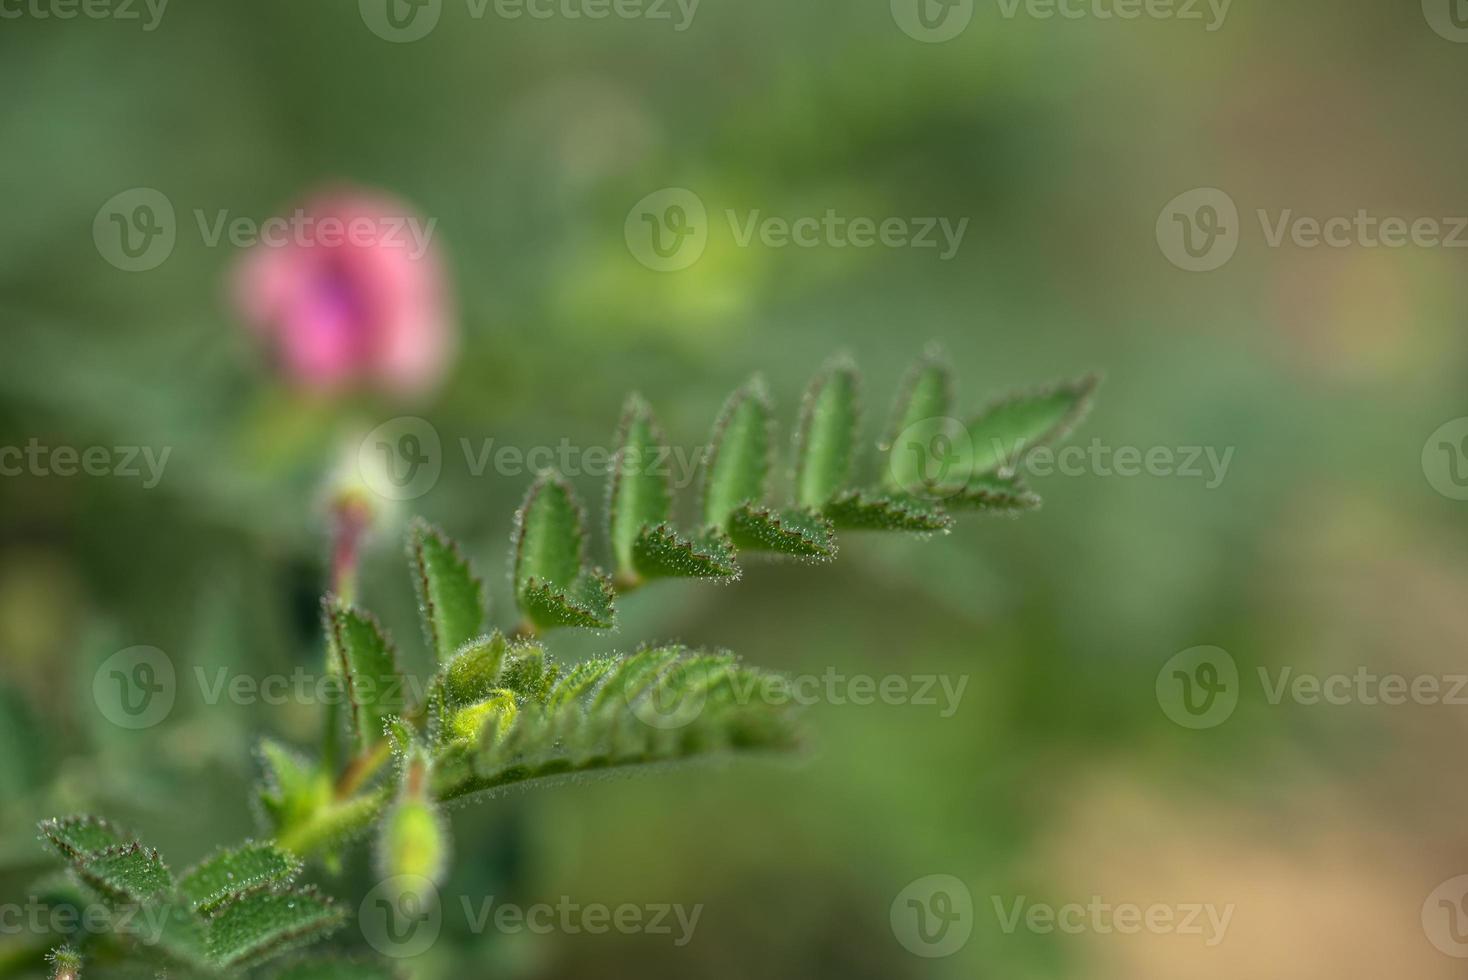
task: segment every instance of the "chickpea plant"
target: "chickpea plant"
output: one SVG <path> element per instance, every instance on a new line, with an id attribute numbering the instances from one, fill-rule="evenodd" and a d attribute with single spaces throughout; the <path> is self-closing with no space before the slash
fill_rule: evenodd
<path id="1" fill-rule="evenodd" d="M 1015 473 L 1024 452 L 1065 435 L 1088 411 L 1094 377 L 1006 396 L 963 425 L 952 422 L 951 375 L 939 356 L 929 352 L 910 369 L 879 449 L 885 462 L 875 482 L 858 482 L 859 376 L 849 360 L 836 358 L 817 375 L 805 394 L 795 434 L 789 500 L 772 500 L 775 439 L 770 402 L 758 378 L 737 390 L 722 408 L 703 467 L 697 529 L 675 527 L 671 486 L 648 462 L 665 442 L 649 404 L 634 394 L 623 411 L 605 510 L 611 574 L 591 564 L 584 510 L 568 484 L 552 472 L 535 479 L 515 517 L 511 572 L 519 617 L 508 634 L 490 627 L 482 584 L 458 545 L 421 520 L 410 527 L 407 550 L 426 640 L 439 666 L 411 704 L 392 642 L 371 614 L 353 604 L 349 575 L 321 602 L 328 670 L 346 695 L 340 716 L 328 708 L 320 751 L 311 758 L 268 738 L 257 747 L 263 774 L 255 793 L 265 838 L 222 849 L 188 870 L 176 874 L 158 852 L 102 818 L 83 814 L 44 821 L 40 834 L 79 886 L 106 907 L 148 912 L 112 921 L 154 924 L 148 933 L 123 926 L 52 951 L 52 976 L 76 978 L 94 957 L 99 965 L 135 960 L 172 977 L 226 975 L 268 964 L 274 975 L 294 980 L 397 977 L 387 964 L 292 952 L 326 938 L 347 919 L 344 905 L 297 879 L 307 861 L 334 869 L 344 846 L 374 832 L 380 874 L 437 884 L 448 874 L 450 845 L 441 806 L 521 782 L 724 755 L 786 752 L 799 746 L 800 730 L 789 708 L 742 696 L 770 677 L 729 654 L 653 644 L 629 654 L 562 665 L 550 654 L 544 636 L 557 628 L 612 629 L 618 595 L 665 578 L 738 579 L 747 553 L 825 562 L 836 557 L 838 531 L 945 532 L 959 510 L 1016 515 L 1041 503 Z"/>

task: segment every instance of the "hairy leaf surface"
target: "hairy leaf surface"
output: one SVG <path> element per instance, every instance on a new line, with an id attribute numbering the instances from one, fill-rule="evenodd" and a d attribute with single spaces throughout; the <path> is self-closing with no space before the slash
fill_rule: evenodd
<path id="1" fill-rule="evenodd" d="M 908 495 L 861 491 L 850 491 L 839 496 L 826 505 L 823 512 L 837 530 L 878 530 L 915 532 L 924 533 L 949 530 L 954 521 L 937 503 Z"/>
<path id="2" fill-rule="evenodd" d="M 584 520 L 582 511 L 569 486 L 554 476 L 544 475 L 531 488 L 516 518 L 514 579 L 522 613 L 539 629 L 568 626 L 608 629 L 615 625 L 612 588 L 609 578 L 586 562 Z"/>
<path id="3" fill-rule="evenodd" d="M 739 550 L 773 553 L 793 557 L 820 561 L 832 559 L 836 553 L 836 544 L 831 523 L 822 516 L 798 509 L 778 511 L 765 506 L 745 504 L 735 510 L 729 518 L 729 537 Z"/>
<path id="4" fill-rule="evenodd" d="M 211 960 L 222 968 L 241 965 L 322 937 L 337 928 L 345 920 L 345 911 L 330 899 L 311 888 L 255 893 L 225 905 L 210 917 L 207 932 L 207 949 Z"/>
<path id="5" fill-rule="evenodd" d="M 812 382 L 803 399 L 801 416 L 796 435 L 795 498 L 799 506 L 818 511 L 846 486 L 851 474 L 854 457 L 858 419 L 857 394 L 859 379 L 856 369 L 848 360 L 838 359 L 827 366 Z"/>
<path id="6" fill-rule="evenodd" d="M 183 874 L 178 883 L 178 891 L 193 911 L 208 911 L 223 902 L 272 885 L 288 883 L 300 870 L 300 860 L 270 843 L 248 842 L 236 848 L 220 850 Z"/>
<path id="7" fill-rule="evenodd" d="M 746 503 L 761 503 L 767 494 L 771 451 L 771 407 L 762 382 L 755 378 L 736 391 L 726 402 L 716 423 L 704 472 L 703 520 L 706 526 L 724 526 L 738 507 Z"/>
<path id="8" fill-rule="evenodd" d="M 638 576 L 648 579 L 677 577 L 731 580 L 738 578 L 740 571 L 731 542 L 723 532 L 715 527 L 696 537 L 686 537 L 669 524 L 664 523 L 643 529 L 634 544 L 633 566 Z"/>
<path id="9" fill-rule="evenodd" d="M 667 521 L 671 508 L 671 495 L 667 475 L 657 471 L 661 461 L 658 454 L 666 448 L 666 442 L 647 403 L 640 396 L 634 395 L 627 400 L 619 429 L 608 500 L 609 530 L 613 552 L 620 572 L 636 572 L 634 556 L 636 544 L 645 529 Z"/>
<path id="10" fill-rule="evenodd" d="M 338 657 L 351 714 L 352 727 L 358 747 L 370 746 L 384 738 L 384 720 L 405 710 L 405 686 L 397 667 L 395 651 L 375 618 L 369 614 L 328 597 L 324 604 L 330 637 L 330 645 Z"/>
<path id="11" fill-rule="evenodd" d="M 524 702 L 509 730 L 441 762 L 436 792 L 443 800 L 536 778 L 738 752 L 791 749 L 798 744 L 798 731 L 788 705 L 760 696 L 771 675 L 743 667 L 729 654 L 696 654 L 677 646 L 649 648 L 624 658 L 597 661 L 571 671 L 543 702 Z"/>
<path id="12" fill-rule="evenodd" d="M 485 613 L 483 587 L 459 548 L 439 530 L 420 520 L 415 522 L 411 530 L 409 547 L 422 616 L 430 642 L 440 661 L 448 661 L 462 645 L 483 632 Z"/>
<path id="13" fill-rule="evenodd" d="M 952 416 L 952 376 L 945 359 L 935 350 L 930 350 L 910 368 L 902 384 L 901 391 L 895 403 L 885 445 L 889 450 L 888 464 L 882 476 L 888 486 L 899 490 L 923 484 L 922 462 L 919 458 L 895 449 L 901 435 L 912 427 Z"/>
<path id="14" fill-rule="evenodd" d="M 1016 393 L 997 400 L 968 424 L 973 451 L 971 471 L 974 476 L 1014 468 L 1032 449 L 1064 438 L 1087 414 L 1098 380 L 1097 376 L 1087 376 L 1080 379 L 1026 392 Z"/>

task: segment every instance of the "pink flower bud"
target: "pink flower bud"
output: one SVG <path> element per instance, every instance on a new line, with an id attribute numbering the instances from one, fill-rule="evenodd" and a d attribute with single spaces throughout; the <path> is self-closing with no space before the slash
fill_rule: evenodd
<path id="1" fill-rule="evenodd" d="M 243 318 L 261 336 L 283 373 L 298 385 L 319 390 L 369 386 L 405 396 L 431 390 L 441 378 L 453 348 L 455 328 L 442 260 L 432 241 L 433 226 L 403 204 L 381 193 L 354 189 L 334 189 L 316 195 L 290 214 L 261 226 L 260 242 L 242 258 L 235 280 L 236 303 Z"/>

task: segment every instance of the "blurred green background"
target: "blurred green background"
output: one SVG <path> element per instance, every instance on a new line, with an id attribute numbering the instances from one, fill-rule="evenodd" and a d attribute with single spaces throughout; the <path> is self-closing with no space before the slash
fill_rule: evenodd
<path id="1" fill-rule="evenodd" d="M 952 355 L 966 412 L 1003 390 L 1100 369 L 1107 379 L 1078 443 L 1234 450 L 1225 479 L 1061 474 L 1032 481 L 1046 507 L 1020 520 L 971 519 L 936 541 L 847 536 L 834 566 L 757 565 L 733 588 L 669 582 L 626 599 L 617 635 L 551 638 L 566 659 L 659 638 L 734 649 L 753 663 L 789 672 L 967 676 L 962 706 L 818 704 L 807 711 L 813 750 L 794 764 L 746 763 L 530 791 L 454 811 L 455 871 L 445 891 L 517 902 L 703 903 L 695 938 L 681 949 L 660 935 L 474 935 L 455 927 L 411 969 L 419 977 L 1432 977 L 1457 975 L 1423 928 L 1423 901 L 1442 880 L 1468 871 L 1460 766 L 1468 706 L 1269 704 L 1255 669 L 1449 676 L 1465 670 L 1463 504 L 1432 489 L 1421 453 L 1437 426 L 1465 413 L 1464 253 L 1445 248 L 1270 247 L 1254 214 L 1435 216 L 1464 214 L 1461 91 L 1468 48 L 1436 34 L 1417 5 L 1234 4 L 1220 30 L 1177 19 L 1043 19 L 981 0 L 961 36 L 927 44 L 900 30 L 888 4 L 704 0 L 687 30 L 644 19 L 507 19 L 446 0 L 438 27 L 413 44 L 384 41 L 347 0 L 173 1 L 158 23 L 20 16 L 0 21 L 0 445 L 173 447 L 163 481 L 26 475 L 0 478 L 0 885 L 19 897 L 49 865 L 33 834 L 38 818 L 85 808 L 116 816 L 181 866 L 258 829 L 247 804 L 260 733 L 308 746 L 318 725 L 313 707 L 179 704 L 161 726 L 126 733 L 100 717 L 91 700 L 92 671 L 116 649 L 148 643 L 179 664 L 261 674 L 319 663 L 315 603 L 327 575 L 319 490 L 354 433 L 405 413 L 429 418 L 444 441 L 444 474 L 430 493 L 406 505 L 464 541 L 489 581 L 497 624 L 514 620 L 502 559 L 527 477 L 470 473 L 459 444 L 608 446 L 625 392 L 647 394 L 676 445 L 700 445 L 727 391 L 762 370 L 788 430 L 805 380 L 833 350 L 850 350 L 864 370 L 870 444 L 906 364 L 932 339 Z M 262 219 L 341 179 L 391 192 L 436 220 L 459 313 L 460 350 L 444 385 L 424 401 L 303 396 L 278 380 L 227 302 L 238 250 L 201 241 L 194 209 Z M 961 250 L 738 247 L 722 213 L 854 215 L 970 219 Z M 1234 905 L 1227 937 L 1005 932 L 994 908 L 1029 901 Z M 623 238 L 629 208 L 666 186 L 694 189 L 712 216 L 708 250 L 686 271 L 658 273 L 637 263 Z M 1154 682 L 1170 656 L 1201 643 L 1225 647 L 1245 674 L 1239 706 L 1224 725 L 1196 732 L 1160 710 Z M 1167 201 L 1197 186 L 1225 189 L 1242 214 L 1237 255 L 1215 272 L 1182 272 L 1160 250 L 1154 228 Z M 131 187 L 158 188 L 179 212 L 177 248 L 159 268 L 130 274 L 102 259 L 90 233 L 99 207 Z M 895 937 L 888 910 L 903 887 L 930 873 L 958 876 L 974 897 L 973 937 L 950 958 L 918 958 Z M 425 666 L 397 532 L 382 533 L 367 558 L 362 591 L 416 667 Z M 364 844 L 328 891 L 358 894 L 371 864 Z M 601 482 L 575 481 L 600 519 Z"/>

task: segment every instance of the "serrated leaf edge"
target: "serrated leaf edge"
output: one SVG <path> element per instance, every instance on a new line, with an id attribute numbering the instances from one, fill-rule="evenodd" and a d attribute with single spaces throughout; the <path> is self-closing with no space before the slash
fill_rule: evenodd
<path id="1" fill-rule="evenodd" d="M 476 601 L 482 615 L 487 608 L 487 598 L 483 580 L 474 571 L 472 564 L 457 541 L 450 537 L 435 525 L 420 517 L 416 517 L 411 523 L 408 538 L 408 552 L 415 574 L 414 579 L 427 641 L 437 661 L 439 657 L 440 643 L 436 634 L 437 626 L 428 578 L 427 565 L 423 558 L 422 535 L 432 535 L 464 565 L 475 588 Z"/>
<path id="2" fill-rule="evenodd" d="M 104 828 L 113 833 L 116 837 L 127 839 L 136 837 L 132 833 L 124 831 L 116 824 L 105 818 L 91 814 L 80 813 L 58 818 L 48 818 L 39 822 L 38 827 L 43 836 L 43 843 L 49 844 L 53 851 L 66 860 L 74 861 L 86 856 L 99 853 L 107 848 L 91 851 L 74 850 L 51 834 L 52 828 L 69 827 L 84 824 Z"/>
<path id="3" fill-rule="evenodd" d="M 820 541 L 805 531 L 786 522 L 779 511 L 768 505 L 747 502 L 730 514 L 731 524 L 735 516 L 741 513 L 747 513 L 772 525 L 781 534 L 812 545 L 820 545 Z M 829 520 L 822 514 L 806 511 L 814 520 L 823 526 L 827 536 L 829 550 L 811 554 L 803 553 L 766 552 L 796 559 L 823 563 L 835 559 L 838 547 L 834 528 Z"/>
<path id="4" fill-rule="evenodd" d="M 355 692 L 354 683 L 342 639 L 342 627 L 337 614 L 353 614 L 366 621 L 381 639 L 395 671 L 401 677 L 398 654 L 393 640 L 374 614 L 369 611 L 345 602 L 333 594 L 327 594 L 322 600 L 327 625 L 331 632 L 332 644 L 340 660 L 341 674 L 351 714 L 352 729 L 354 737 L 360 732 L 360 715 L 361 707 Z"/>
<path id="5" fill-rule="evenodd" d="M 900 496 L 859 490 L 851 490 L 839 494 L 831 500 L 823 514 L 832 520 L 833 527 L 843 530 L 862 530 L 862 528 L 836 525 L 828 511 L 844 504 L 854 502 L 860 507 L 879 510 L 885 513 L 896 512 L 909 519 L 923 519 L 931 516 L 937 519 L 937 523 L 920 527 L 889 529 L 917 532 L 944 532 L 952 529 L 955 523 L 954 518 L 939 506 L 940 500 L 931 501 L 931 510 L 918 510 Z"/>
<path id="6" fill-rule="evenodd" d="M 669 522 L 665 521 L 653 526 L 644 525 L 639 534 L 639 539 L 649 536 L 657 536 L 669 548 L 685 552 L 692 560 L 721 567 L 727 567 L 729 571 L 714 575 L 692 576 L 726 583 L 738 581 L 742 576 L 742 569 L 736 562 L 736 550 L 723 530 L 718 528 L 711 529 L 712 533 L 719 535 L 721 544 L 727 549 L 727 564 L 711 551 L 699 547 L 699 542 L 694 538 L 683 534 Z"/>

